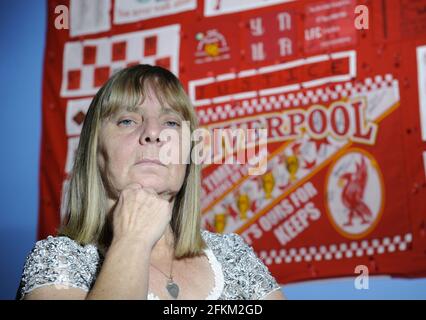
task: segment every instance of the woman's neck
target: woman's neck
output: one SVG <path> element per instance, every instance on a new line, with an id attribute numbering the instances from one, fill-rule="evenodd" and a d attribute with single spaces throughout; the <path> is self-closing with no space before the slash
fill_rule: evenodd
<path id="1" fill-rule="evenodd" d="M 151 252 L 151 259 L 169 259 L 173 256 L 174 258 L 174 237 L 173 232 L 170 225 L 168 225 L 165 232 L 164 233 L 154 246 Z"/>

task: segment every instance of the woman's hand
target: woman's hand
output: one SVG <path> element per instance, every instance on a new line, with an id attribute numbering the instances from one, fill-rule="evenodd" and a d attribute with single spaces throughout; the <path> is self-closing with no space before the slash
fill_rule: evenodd
<path id="1" fill-rule="evenodd" d="M 167 200 L 160 198 L 154 190 L 144 188 L 139 184 L 135 183 L 127 186 L 121 193 L 113 212 L 113 242 L 124 240 L 128 240 L 132 242 L 142 243 L 151 249 L 161 237 L 165 231 L 172 217 L 172 204 Z"/>

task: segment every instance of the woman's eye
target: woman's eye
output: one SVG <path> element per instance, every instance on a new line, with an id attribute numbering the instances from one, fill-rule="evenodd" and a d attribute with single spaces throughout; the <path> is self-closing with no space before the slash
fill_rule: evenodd
<path id="1" fill-rule="evenodd" d="M 170 127 L 179 127 L 180 125 L 180 123 L 176 121 L 170 120 L 171 121 L 166 121 L 166 125 Z"/>
<path id="2" fill-rule="evenodd" d="M 126 127 L 132 125 L 132 123 L 135 123 L 135 121 L 130 119 L 122 119 L 124 120 L 120 120 L 118 123 L 119 127 L 121 125 Z"/>

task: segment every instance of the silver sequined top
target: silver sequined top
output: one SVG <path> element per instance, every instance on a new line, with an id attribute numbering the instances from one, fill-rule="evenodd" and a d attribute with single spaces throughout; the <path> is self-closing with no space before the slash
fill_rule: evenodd
<path id="1" fill-rule="evenodd" d="M 37 242 L 27 258 L 25 263 L 21 281 L 18 291 L 18 298 L 22 299 L 25 294 L 39 287 L 48 285 L 63 286 L 70 286 L 88 291 L 92 288 L 103 261 L 97 247 L 91 244 L 85 246 L 81 246 L 70 238 L 61 236 L 57 237 L 49 236 L 48 238 Z M 265 265 L 256 256 L 252 248 L 246 244 L 238 234 L 218 234 L 203 230 L 202 235 L 207 245 L 220 265 L 223 282 L 222 288 L 218 295 L 218 299 L 229 300 L 254 299 L 261 299 L 271 292 L 280 289 L 280 287 Z"/>

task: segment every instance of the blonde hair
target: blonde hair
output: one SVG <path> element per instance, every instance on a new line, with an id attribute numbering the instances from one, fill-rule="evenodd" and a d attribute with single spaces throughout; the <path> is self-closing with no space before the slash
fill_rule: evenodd
<path id="1" fill-rule="evenodd" d="M 122 109 L 134 109 L 142 103 L 148 91 L 148 87 L 152 89 L 162 105 L 167 104 L 181 115 L 185 120 L 189 121 L 191 134 L 199 125 L 193 108 L 179 80 L 169 71 L 158 66 L 138 65 L 121 70 L 111 77 L 97 93 L 91 103 L 85 118 L 78 147 L 76 153 L 68 190 L 65 196 L 64 211 L 67 216 L 59 231 L 60 235 L 68 236 L 83 245 L 94 242 L 102 250 L 106 250 L 112 240 L 112 228 L 106 207 L 107 199 L 107 191 L 104 185 L 98 163 L 98 149 L 99 131 L 102 121 Z M 175 198 L 171 222 L 171 227 L 174 235 L 175 251 L 175 256 L 179 258 L 199 255 L 206 246 L 201 236 L 200 191 L 200 165 L 193 163 L 191 159 L 186 168 L 185 178 L 181 188 Z M 191 141 L 191 151 L 195 143 Z"/>

